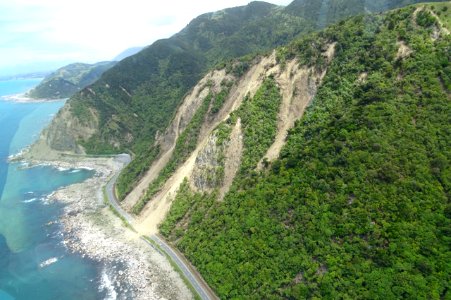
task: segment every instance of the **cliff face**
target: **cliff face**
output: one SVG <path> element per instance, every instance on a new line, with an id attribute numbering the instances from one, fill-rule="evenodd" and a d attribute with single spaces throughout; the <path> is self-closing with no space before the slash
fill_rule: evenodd
<path id="1" fill-rule="evenodd" d="M 51 156 L 64 153 L 77 154 L 85 154 L 85 148 L 79 144 L 79 141 L 87 140 L 93 135 L 98 125 L 98 117 L 95 111 L 93 110 L 86 112 L 90 114 L 89 122 L 81 124 L 78 118 L 74 117 L 70 110 L 70 105 L 65 105 L 54 118 L 51 123 L 42 133 L 38 141 L 31 146 L 28 156 L 33 159 L 41 160 L 45 160 Z"/>
<path id="2" fill-rule="evenodd" d="M 44 133 L 45 138 L 48 144 L 54 149 L 58 151 L 73 151 L 76 153 L 84 153 L 83 147 L 76 142 L 89 139 L 94 133 L 98 124 L 98 118 L 94 110 L 89 111 L 89 123 L 80 123 L 79 119 L 74 117 L 70 112 L 70 108 L 64 107 L 58 114 L 53 121 L 51 125 Z"/>

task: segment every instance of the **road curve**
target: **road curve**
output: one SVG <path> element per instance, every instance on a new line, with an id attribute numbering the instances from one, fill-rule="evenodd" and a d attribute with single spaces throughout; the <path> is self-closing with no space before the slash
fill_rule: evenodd
<path id="1" fill-rule="evenodd" d="M 145 241 L 153 248 L 162 254 L 164 254 L 170 258 L 177 266 L 196 291 L 199 297 L 203 300 L 208 300 L 219 299 L 194 268 L 190 264 L 179 251 L 173 248 L 166 242 L 162 236 L 158 235 L 151 235 L 146 237 L 150 239 L 159 247 L 157 247 L 143 237 L 141 238 Z M 108 201 L 114 208 L 131 227 L 134 221 L 133 217 L 126 212 L 120 205 L 115 194 L 115 183 L 120 173 L 116 173 L 108 182 L 105 188 L 106 195 Z M 128 154 L 121 154 L 115 158 L 126 165 L 132 160 Z M 161 253 L 162 250 L 165 253 Z"/>

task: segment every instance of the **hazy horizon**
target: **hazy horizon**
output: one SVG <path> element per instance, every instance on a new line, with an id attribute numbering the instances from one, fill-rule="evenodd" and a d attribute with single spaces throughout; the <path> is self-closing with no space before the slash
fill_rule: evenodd
<path id="1" fill-rule="evenodd" d="M 194 18 L 201 14 L 230 7 L 245 5 L 251 1 L 245 0 L 224 0 L 214 1 L 198 0 L 189 2 L 178 0 L 165 1 L 157 4 L 148 1 L 136 0 L 108 2 L 82 0 L 74 2 L 51 0 L 17 0 L 10 2 L 0 3 L 0 9 L 3 13 L 0 17 L 0 33 L 2 40 L 0 47 L 0 76 L 11 76 L 39 72 L 49 72 L 68 64 L 77 62 L 90 63 L 111 60 L 126 49 L 134 47 L 144 47 L 161 38 L 168 38 L 182 29 Z M 271 0 L 267 2 L 279 5 L 288 5 L 291 0 Z"/>

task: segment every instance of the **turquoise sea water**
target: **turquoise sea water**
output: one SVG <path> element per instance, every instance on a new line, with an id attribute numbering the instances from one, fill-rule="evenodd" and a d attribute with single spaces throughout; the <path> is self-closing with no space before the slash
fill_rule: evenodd
<path id="1" fill-rule="evenodd" d="M 42 129 L 63 105 L 62 101 L 42 103 L 17 103 L 0 100 L 0 300 L 9 299 L 101 299 L 105 296 L 98 289 L 99 268 L 95 263 L 78 255 L 68 252 L 62 244 L 58 219 L 61 208 L 61 204 L 44 201 L 49 194 L 60 187 L 82 181 L 93 175 L 91 170 L 63 170 L 42 166 L 31 168 L 25 168 L 19 163 L 7 163 L 8 156 L 16 153 L 36 139 Z M 0 96 L 9 95 L 24 92 L 38 83 L 38 79 L 0 81 Z"/>

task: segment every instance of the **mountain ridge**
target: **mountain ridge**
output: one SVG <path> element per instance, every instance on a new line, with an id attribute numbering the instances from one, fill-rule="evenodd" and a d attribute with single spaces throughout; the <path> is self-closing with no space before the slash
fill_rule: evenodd
<path id="1" fill-rule="evenodd" d="M 254 2 L 247 6 L 223 10 L 217 13 L 205 14 L 195 19 L 180 33 L 168 39 L 159 40 L 134 56 L 128 57 L 106 72 L 96 83 L 73 96 L 66 104 L 66 109 L 77 122 L 70 123 L 67 128 L 66 135 L 63 140 L 59 140 L 60 135 L 48 139 L 56 144 L 49 145 L 57 150 L 96 154 L 103 153 L 114 153 L 126 151 L 135 155 L 136 159 L 128 166 L 119 180 L 120 184 L 129 185 L 124 191 L 129 191 L 143 175 L 160 151 L 154 147 L 156 134 L 164 131 L 183 97 L 210 68 L 227 60 L 245 54 L 268 51 L 276 46 L 285 44 L 294 37 L 314 30 L 318 25 L 286 11 L 284 8 L 261 2 Z M 69 135 L 81 130 L 72 127 L 76 125 L 83 129 L 95 124 L 97 127 L 81 131 L 91 133 L 87 135 Z M 243 63 L 237 72 L 245 72 L 247 63 Z M 242 18 L 238 18 L 235 12 Z"/>
<path id="2" fill-rule="evenodd" d="M 449 132 L 450 90 L 449 24 L 451 6 L 448 2 L 411 6 L 382 14 L 358 16 L 331 26 L 322 31 L 301 37 L 268 53 L 241 58 L 218 64 L 183 94 L 165 126 L 149 137 L 149 146 L 122 175 L 116 186 L 124 208 L 137 214 L 137 229 L 142 233 L 158 230 L 184 253 L 221 298 L 272 298 L 276 299 L 331 298 L 448 298 L 449 225 L 450 221 L 449 193 L 451 186 L 449 167 L 451 158 Z M 57 141 L 48 141 L 59 134 L 87 125 L 86 121 L 99 122 L 86 127 L 77 138 L 62 142 L 77 148 L 76 141 L 88 138 L 102 121 L 113 130 L 120 130 L 120 118 L 112 106 L 117 99 L 108 99 L 105 109 L 111 110 L 112 118 L 103 120 L 92 107 L 79 108 L 78 115 L 85 114 L 85 121 L 72 127 L 66 124 L 80 121 L 72 111 L 74 107 L 66 106 L 44 134 L 47 145 L 58 145 Z M 93 101 L 99 94 L 99 87 L 110 90 L 113 77 L 124 109 L 137 99 L 130 87 L 134 85 L 111 71 L 93 87 L 82 91 Z M 160 62 L 158 72 L 172 70 L 162 51 L 168 49 L 177 55 L 192 47 L 178 39 L 174 44 L 161 41 L 147 59 Z M 122 66 L 135 65 L 141 61 L 140 53 Z"/>
<path id="3" fill-rule="evenodd" d="M 279 49 L 272 55 L 254 61 L 244 77 L 260 78 L 248 96 L 227 95 L 225 102 L 238 101 L 220 125 L 211 127 L 209 133 L 196 141 L 197 146 L 143 206 L 138 205 L 138 229 L 144 232 L 153 228 L 166 216 L 158 229 L 186 255 L 221 298 L 248 298 L 301 299 L 314 297 L 363 298 L 447 298 L 448 256 L 447 227 L 451 224 L 448 199 L 451 183 L 449 175 L 449 119 L 451 83 L 449 57 L 450 34 L 438 21 L 440 11 L 449 20 L 450 3 L 413 6 L 375 16 L 357 17 Z M 292 104 L 310 103 L 305 113 L 289 130 L 280 154 L 266 159 L 268 151 L 277 140 L 280 118 L 274 111 L 283 111 L 282 89 L 280 69 L 294 86 Z M 244 150 L 233 154 L 241 162 L 223 199 L 222 192 L 228 150 L 235 130 L 241 138 Z M 327 69 L 322 82 L 309 76 Z M 213 101 L 205 113 L 203 122 L 209 119 Z M 314 98 L 302 101 L 297 95 L 309 96 Z M 303 77 L 305 88 L 296 80 Z M 333 59 L 329 62 L 326 53 L 333 54 Z M 264 60 L 263 68 L 255 67 Z M 237 85 L 244 78 L 235 78 Z"/>
<path id="4" fill-rule="evenodd" d="M 38 99 L 57 99 L 68 98 L 98 80 L 105 71 L 113 67 L 117 62 L 101 62 L 93 64 L 79 63 L 75 63 L 64 66 L 46 76 L 41 83 L 26 94 L 31 98 Z"/>
<path id="5" fill-rule="evenodd" d="M 145 47 L 132 47 L 123 51 L 112 59 L 112 61 L 120 61 L 130 56 L 134 55 L 143 49 Z"/>

